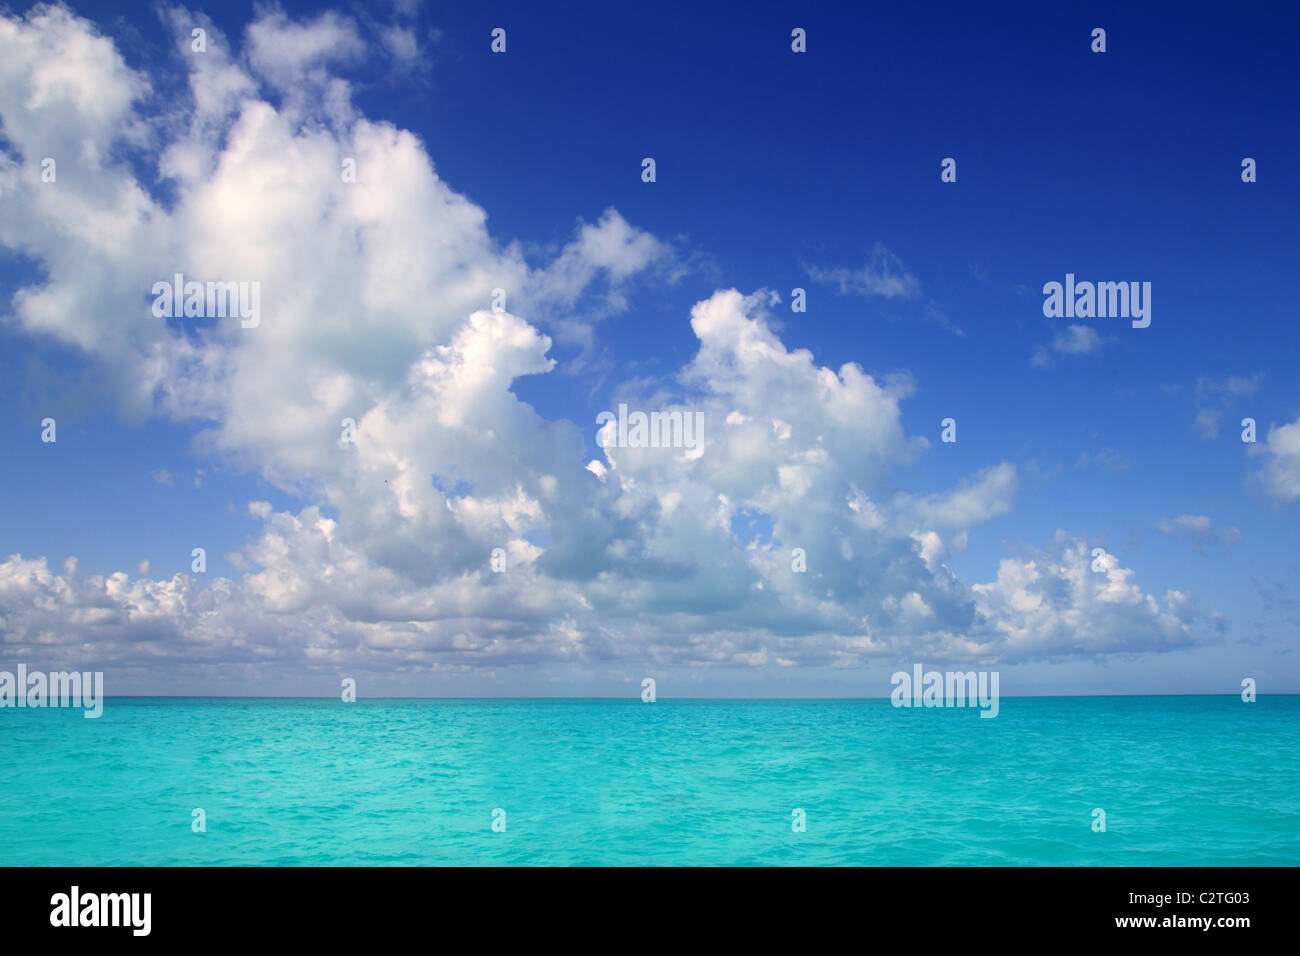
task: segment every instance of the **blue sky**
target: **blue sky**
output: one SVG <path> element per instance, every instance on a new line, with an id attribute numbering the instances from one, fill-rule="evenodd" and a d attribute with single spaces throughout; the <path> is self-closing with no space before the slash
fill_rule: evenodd
<path id="1" fill-rule="evenodd" d="M 1251 675 L 1265 692 L 1300 692 L 1293 640 L 1299 623 L 1300 406 L 1292 283 L 1296 259 L 1294 7 L 1237 15 L 1110 6 L 811 10 L 779 4 L 653 10 L 574 6 L 562 18 L 535 5 L 249 6 L 120 14 L 109 5 L 10 14 L 0 37 L 0 363 L 2 554 L 23 556 L 7 568 L 0 661 L 102 666 L 123 692 L 334 693 L 340 675 L 360 673 L 375 693 L 621 694 L 656 675 L 663 695 L 879 696 L 898 666 L 970 662 L 1003 670 L 1002 693 L 1233 692 Z M 773 421 L 769 435 L 716 442 L 699 459 L 604 452 L 596 445 L 596 414 L 618 406 L 699 410 L 718 437 Z M 267 324 L 151 321 L 149 285 L 177 272 L 262 281 Z M 1044 318 L 1042 285 L 1078 280 L 1151 282 L 1151 320 Z M 460 417 L 420 433 L 450 393 L 411 385 L 421 353 L 453 350 L 434 378 L 476 362 L 511 375 Z M 361 152 L 360 189 L 347 193 L 314 159 Z M 364 433 L 355 463 L 324 436 L 353 408 Z M 1078 580 L 1071 569 L 1096 546 L 1106 548 L 1115 570 Z M 494 578 L 485 552 L 510 539 L 524 563 Z M 878 528 L 845 504 L 857 490 L 888 513 Z M 811 578 L 788 579 L 791 547 L 809 551 Z M 880 392 L 845 386 L 844 365 L 854 362 Z M 509 321 L 490 311 L 488 289 L 506 283 Z M 719 494 L 733 534 L 706 532 Z M 40 182 L 40 159 L 60 149 L 57 182 Z M 692 308 L 715 301 L 718 318 L 693 327 Z M 193 546 L 208 551 L 206 575 L 190 574 Z M 58 420 L 57 443 L 39 442 L 43 417 Z M 208 51 L 188 49 L 193 26 L 208 30 Z M 957 159 L 957 182 L 940 182 L 942 158 Z M 959 440 L 940 443 L 940 420 L 952 416 Z M 807 30 L 807 53 L 790 51 L 792 28 Z M 1258 443 L 1239 440 L 1245 416 L 1257 421 Z M 1242 183 L 1242 158 L 1257 160 L 1258 182 Z M 489 51 L 493 28 L 507 30 L 506 53 Z M 1106 53 L 1090 51 L 1092 28 L 1106 29 Z M 656 182 L 641 181 L 642 158 L 656 159 Z M 806 290 L 807 312 L 790 311 L 794 288 Z M 842 383 L 823 395 L 817 368 Z"/>

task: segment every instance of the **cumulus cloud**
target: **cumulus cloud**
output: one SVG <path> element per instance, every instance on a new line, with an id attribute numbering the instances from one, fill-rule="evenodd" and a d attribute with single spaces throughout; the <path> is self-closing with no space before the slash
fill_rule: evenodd
<path id="1" fill-rule="evenodd" d="M 1219 639 L 1227 627 L 1220 614 L 1200 608 L 1186 592 L 1167 590 L 1162 602 L 1138 588 L 1133 570 L 1121 567 L 1116 556 L 1104 552 L 1094 560 L 1088 544 L 1059 530 L 1051 545 L 1042 551 L 1030 550 L 1025 556 L 1001 561 L 995 583 L 974 586 L 981 610 L 1001 637 L 1001 658 L 1010 660 L 1035 658 L 1056 659 L 1075 656 L 1103 656 L 1111 653 L 1168 650 Z"/>
<path id="2" fill-rule="evenodd" d="M 453 671 L 532 663 L 852 667 L 891 654 L 1008 661 L 1180 647 L 1217 634 L 1218 621 L 1177 591 L 1156 602 L 1118 565 L 1094 575 L 1085 543 L 1060 533 L 1049 549 L 1002 562 L 996 582 L 965 585 L 946 564 L 974 529 L 1010 512 L 1019 486 L 1014 464 L 993 461 L 944 490 L 920 495 L 899 486 L 930 446 L 903 428 L 901 406 L 918 389 L 910 374 L 871 375 L 857 362 L 830 369 L 777 335 L 772 293 L 720 289 L 690 310 L 696 354 L 666 379 L 622 383 L 615 398 L 639 409 L 702 415 L 703 437 L 695 448 L 604 447 L 590 460 L 594 427 L 544 417 L 513 392 L 520 377 L 556 375 L 556 343 L 589 347 L 602 317 L 627 308 L 630 284 L 673 260 L 670 246 L 607 209 L 542 262 L 489 233 L 486 212 L 445 183 L 416 135 L 360 115 L 336 69 L 370 55 L 362 30 L 343 16 L 296 22 L 278 11 L 259 15 L 239 52 L 209 23 L 210 54 L 169 64 L 189 70 L 189 98 L 163 120 L 147 106 L 151 81 L 127 68 L 111 43 L 61 7 L 0 19 L 0 117 L 10 149 L 0 160 L 0 242 L 41 262 L 41 275 L 16 293 L 5 319 L 16 332 L 52 338 L 91 362 L 120 414 L 187 424 L 206 469 L 251 472 L 297 501 L 290 507 L 248 504 L 262 529 L 226 558 L 239 574 L 202 583 L 198 576 L 81 576 L 71 561 L 57 574 L 42 557 L 14 555 L 0 565 L 0 606 L 6 653 L 61 665 L 89 657 L 125 669 L 192 667 Z M 153 318 L 148 291 L 179 272 L 198 281 L 259 281 L 262 322 Z M 846 290 L 900 299 L 919 295 L 919 283 L 881 246 L 863 270 L 828 277 Z M 52 149 L 77 173 L 53 188 L 39 181 L 39 159 Z M 182 38 L 194 18 L 174 10 L 167 17 Z M 135 175 L 142 155 L 167 187 Z M 740 535 L 745 520 L 769 530 Z M 339 175 L 355 159 L 355 183 Z"/>
<path id="3" fill-rule="evenodd" d="M 1300 418 L 1291 423 L 1270 429 L 1265 442 L 1258 450 L 1252 448 L 1252 452 L 1263 455 L 1264 461 L 1259 478 L 1268 494 L 1281 503 L 1289 503 L 1300 499 Z"/>

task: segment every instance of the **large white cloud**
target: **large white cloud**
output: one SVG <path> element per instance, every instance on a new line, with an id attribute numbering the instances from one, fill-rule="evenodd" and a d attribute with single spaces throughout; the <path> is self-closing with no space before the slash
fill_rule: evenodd
<path id="1" fill-rule="evenodd" d="M 699 351 L 672 379 L 617 388 L 616 399 L 636 409 L 701 415 L 703 436 L 698 448 L 607 448 L 591 463 L 579 425 L 544 418 L 511 391 L 519 376 L 555 374 L 551 336 L 587 348 L 602 317 L 626 308 L 628 285 L 656 268 L 674 273 L 672 248 L 607 210 L 540 266 L 488 233 L 486 212 L 442 181 L 418 136 L 359 115 L 334 67 L 370 55 L 372 42 L 352 19 L 331 14 L 301 24 L 273 11 L 250 25 L 242 54 L 206 19 L 177 9 L 167 13 L 180 53 L 164 69 L 189 69 L 189 102 L 159 111 L 148 79 L 129 70 L 108 40 L 60 7 L 0 20 L 0 117 L 8 149 L 0 164 L 0 241 L 40 262 L 43 273 L 15 295 L 7 322 L 81 350 L 124 415 L 190 421 L 213 467 L 249 470 L 302 499 L 296 514 L 252 502 L 264 530 L 230 558 L 243 574 L 205 584 L 186 574 L 164 581 L 51 572 L 43 558 L 14 556 L 0 564 L 0 611 L 7 654 L 74 666 L 86 657 L 124 668 L 453 669 L 536 662 L 850 666 L 901 654 L 1004 661 L 1179 647 L 1217 634 L 1216 623 L 1177 591 L 1158 603 L 1118 567 L 1093 575 L 1086 543 L 1059 536 L 1046 554 L 1003 562 L 995 582 L 967 587 L 944 564 L 975 527 L 1010 511 L 1019 485 L 1013 464 L 993 461 L 945 493 L 915 494 L 898 487 L 897 474 L 926 453 L 927 441 L 905 433 L 899 407 L 917 387 L 906 373 L 878 380 L 852 362 L 834 371 L 782 343 L 767 312 L 772 294 L 719 290 L 689 315 Z M 150 314 L 150 288 L 180 271 L 192 279 L 260 282 L 262 316 L 256 329 L 221 319 L 183 330 Z M 880 294 L 907 294 L 914 284 L 885 258 L 859 279 Z M 186 39 L 195 23 L 208 30 L 208 52 L 191 54 Z M 40 159 L 57 153 L 58 182 L 41 183 Z M 165 183 L 155 196 L 137 177 L 142 162 Z M 355 442 L 340 440 L 343 419 L 356 421 Z M 494 548 L 507 555 L 503 574 L 488 566 Z M 489 308 L 496 288 L 506 290 L 506 311 Z M 802 549 L 807 571 L 792 569 L 794 549 Z M 339 175 L 353 158 L 356 182 Z"/>

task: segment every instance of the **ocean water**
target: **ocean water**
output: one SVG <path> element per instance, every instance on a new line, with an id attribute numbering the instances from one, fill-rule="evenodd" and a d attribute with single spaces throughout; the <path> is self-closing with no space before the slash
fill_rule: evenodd
<path id="1" fill-rule="evenodd" d="M 485 700 L 109 699 L 100 720 L 85 720 L 80 710 L 0 710 L 0 865 L 1081 865 L 1294 865 L 1300 863 L 1300 696 L 1263 696 L 1250 705 L 1233 696 L 1189 697 L 1003 698 L 996 719 L 981 719 L 974 709 L 894 709 L 888 700 L 743 701 Z M 192 809 L 205 810 L 207 832 L 192 832 Z M 1092 832 L 1093 808 L 1106 810 L 1106 832 Z M 806 832 L 791 829 L 796 807 L 806 813 Z M 505 832 L 491 829 L 496 808 L 505 810 Z"/>

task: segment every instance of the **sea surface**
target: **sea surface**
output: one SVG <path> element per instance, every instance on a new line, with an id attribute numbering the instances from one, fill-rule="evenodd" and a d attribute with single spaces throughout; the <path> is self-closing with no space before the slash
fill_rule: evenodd
<path id="1" fill-rule="evenodd" d="M 1263 696 L 1249 704 L 1235 696 L 1004 698 L 994 720 L 973 709 L 895 709 L 888 700 L 388 700 L 108 698 L 101 719 L 85 720 L 80 709 L 0 710 L 0 865 L 1209 865 L 1300 865 L 1300 696 Z M 207 832 L 193 832 L 194 809 L 203 809 Z M 1094 832 L 1094 809 L 1105 810 L 1105 832 Z M 804 811 L 806 831 L 794 832 L 795 809 Z M 504 811 L 504 832 L 493 831 L 495 810 Z"/>

